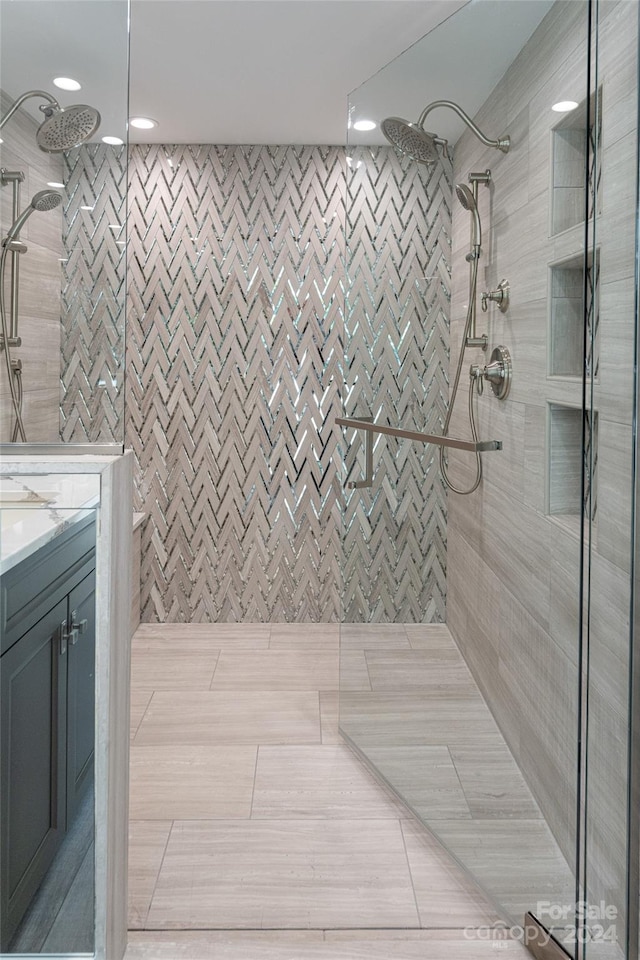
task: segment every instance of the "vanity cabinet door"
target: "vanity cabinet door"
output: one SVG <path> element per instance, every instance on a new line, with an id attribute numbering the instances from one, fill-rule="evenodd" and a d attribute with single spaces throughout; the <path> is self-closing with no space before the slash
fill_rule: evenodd
<path id="1" fill-rule="evenodd" d="M 93 780 L 95 712 L 95 570 L 69 593 L 69 625 L 67 703 L 67 823 L 71 824 L 85 789 Z"/>
<path id="2" fill-rule="evenodd" d="M 66 698 L 67 656 L 63 625 L 67 615 L 67 598 L 54 607 L 0 658 L 0 950 L 4 951 L 24 912 L 52 861 L 66 828 L 65 798 L 66 788 Z"/>

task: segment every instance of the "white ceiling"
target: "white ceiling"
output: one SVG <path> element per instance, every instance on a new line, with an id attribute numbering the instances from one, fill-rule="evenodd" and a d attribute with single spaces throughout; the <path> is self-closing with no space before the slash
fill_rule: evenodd
<path id="1" fill-rule="evenodd" d="M 151 133 L 129 130 L 132 142 L 271 143 L 346 143 L 348 93 L 353 90 L 352 105 L 379 120 L 389 113 L 415 119 L 424 104 L 440 97 L 458 100 L 473 115 L 551 4 L 552 0 L 258 0 L 131 0 L 131 75 L 129 116 L 147 115 L 160 122 Z M 81 101 L 96 105 L 104 118 L 99 134 L 125 136 L 127 112 L 127 0 L 0 0 L 0 86 L 14 98 L 26 89 L 41 88 L 55 94 L 63 104 Z M 63 74 L 82 81 L 81 93 L 63 93 L 52 87 L 52 78 Z M 454 114 L 437 118 L 437 132 L 454 140 L 461 130 Z M 443 20 L 447 20 L 431 38 L 415 43 Z M 380 142 L 380 132 L 362 136 L 360 142 Z M 412 50 L 398 62 L 388 63 L 413 44 Z M 30 101 L 33 115 L 38 116 L 37 101 Z M 356 88 L 379 71 L 368 84 Z"/>
<path id="2" fill-rule="evenodd" d="M 346 142 L 347 94 L 468 0 L 205 0 L 132 0 L 131 35 L 131 115 L 152 116 L 161 126 L 150 135 L 132 135 L 140 141 L 231 143 L 309 143 L 340 144 Z"/>

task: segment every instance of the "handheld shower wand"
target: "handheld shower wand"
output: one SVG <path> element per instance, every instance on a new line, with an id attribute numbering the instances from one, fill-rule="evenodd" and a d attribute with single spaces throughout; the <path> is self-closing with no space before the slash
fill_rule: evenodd
<path id="1" fill-rule="evenodd" d="M 48 190 L 43 190 L 34 195 L 29 205 L 18 217 L 10 228 L 6 236 L 2 242 L 5 246 L 18 237 L 26 221 L 35 211 L 42 212 L 46 212 L 55 208 L 60 205 L 62 198 L 60 194 L 54 191 Z"/>
<path id="2" fill-rule="evenodd" d="M 29 205 L 15 220 L 2 242 L 2 252 L 0 256 L 0 327 L 1 331 L 0 348 L 4 348 L 5 361 L 15 419 L 15 424 L 11 438 L 12 442 L 16 442 L 19 434 L 23 442 L 27 440 L 22 417 L 22 361 L 13 359 L 11 355 L 11 346 L 6 313 L 4 276 L 8 253 L 14 249 L 14 245 L 27 219 L 35 212 L 44 212 L 54 209 L 61 204 L 62 197 L 56 191 L 44 190 L 34 195 Z"/>

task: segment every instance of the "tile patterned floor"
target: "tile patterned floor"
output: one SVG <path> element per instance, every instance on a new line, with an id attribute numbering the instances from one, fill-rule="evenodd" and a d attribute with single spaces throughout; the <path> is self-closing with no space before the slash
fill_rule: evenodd
<path id="1" fill-rule="evenodd" d="M 520 959 L 528 955 L 515 940 L 495 944 L 472 931 L 497 920 L 492 908 L 438 844 L 342 742 L 337 728 L 338 626 L 314 624 L 208 625 L 141 625 L 133 641 L 133 663 L 130 835 L 130 942 L 125 960 L 430 960 L 479 960 L 496 954 Z M 389 695 L 425 665 L 412 662 L 425 634 L 385 627 L 368 634 L 367 648 L 378 652 L 367 662 L 358 630 L 349 640 L 351 680 L 356 691 L 391 682 Z M 442 786 L 427 798 L 450 820 L 471 822 L 473 804 L 482 807 L 487 788 L 481 777 L 472 778 L 468 799 L 460 801 L 450 755 L 445 748 L 411 742 L 404 749 L 427 751 L 419 759 L 442 775 Z M 436 626 L 431 634 L 447 658 L 445 634 Z M 454 658 L 450 665 L 450 682 L 459 685 L 461 672 Z M 409 655 L 388 663 L 389 646 Z M 476 710 L 479 704 L 464 691 L 459 695 Z M 518 810 L 529 810 L 516 790 Z M 464 743 L 459 743 L 460 761 L 465 762 Z"/>

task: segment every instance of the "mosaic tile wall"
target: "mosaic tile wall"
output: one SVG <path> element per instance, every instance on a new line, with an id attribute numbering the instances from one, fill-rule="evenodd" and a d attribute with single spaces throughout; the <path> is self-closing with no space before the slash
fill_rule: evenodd
<path id="1" fill-rule="evenodd" d="M 373 621 L 444 619 L 445 498 L 431 454 L 391 443 L 377 451 L 379 491 L 360 500 L 350 494 L 344 516 L 343 437 L 333 420 L 342 412 L 346 285 L 350 311 L 345 409 L 353 414 L 365 383 L 394 410 L 389 418 L 424 424 L 441 421 L 446 394 L 450 183 L 448 172 L 433 178 L 398 160 L 390 148 L 373 148 L 347 166 L 345 149 L 335 147 L 156 145 L 134 147 L 130 153 L 126 438 L 137 459 L 137 507 L 148 514 L 143 534 L 142 617 L 144 621 L 330 621 L 342 618 L 344 584 L 346 617 Z M 352 232 L 346 275 L 344 230 L 347 198 Z M 356 437 L 348 452 L 348 471 L 359 469 Z"/>

